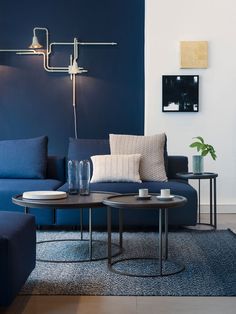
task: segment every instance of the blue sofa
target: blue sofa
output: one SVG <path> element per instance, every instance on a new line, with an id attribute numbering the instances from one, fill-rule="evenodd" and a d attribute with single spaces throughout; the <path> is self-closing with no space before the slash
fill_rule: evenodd
<path id="1" fill-rule="evenodd" d="M 176 172 L 184 172 L 188 171 L 188 158 L 183 156 L 167 156 L 167 151 L 165 154 L 165 163 L 168 180 L 167 182 L 149 181 L 144 181 L 141 183 L 131 183 L 117 182 L 113 183 L 109 182 L 99 183 L 91 183 L 90 188 L 93 191 L 105 191 L 121 193 L 137 193 L 139 188 L 148 188 L 150 193 L 158 193 L 163 188 L 167 188 L 171 189 L 171 193 L 185 196 L 188 200 L 187 204 L 181 208 L 172 209 L 169 214 L 169 225 L 195 225 L 197 221 L 197 191 L 184 180 L 179 180 L 176 176 Z M 71 138 L 69 142 L 68 159 L 77 160 L 90 159 L 90 156 L 95 155 L 110 154 L 109 144 L 109 140 L 95 139 L 75 139 Z M 135 216 L 133 210 L 125 210 L 125 225 L 132 228 L 139 227 L 137 228 L 156 227 L 158 220 L 156 211 L 148 210 L 148 215 L 146 210 L 135 211 Z M 68 209 L 67 211 L 63 210 L 57 210 L 57 224 L 71 224 L 72 221 L 80 221 L 79 212 Z M 96 209 L 94 212 L 93 224 L 97 227 L 102 227 L 106 226 L 106 209 Z M 68 190 L 68 186 L 66 182 L 59 190 L 66 191 Z M 114 217 L 113 225 L 118 225 L 118 217 Z M 88 224 L 88 217 L 85 215 L 85 223 Z"/>
<path id="2" fill-rule="evenodd" d="M 188 171 L 188 161 L 187 157 L 181 156 L 166 156 L 165 163 L 168 180 L 167 182 L 154 182 L 144 181 L 141 183 L 123 183 L 119 182 L 115 183 L 95 183 L 91 184 L 90 189 L 94 191 L 108 191 L 122 193 L 137 193 L 139 188 L 148 188 L 150 192 L 159 192 L 161 188 L 171 188 L 171 193 L 181 195 L 187 197 L 188 201 L 184 207 L 171 210 L 169 216 L 169 223 L 172 225 L 195 225 L 197 220 L 197 191 L 184 180 L 180 180 L 176 178 L 176 173 Z M 45 171 L 44 176 L 38 174 L 38 168 L 32 179 L 32 173 L 25 169 L 28 174 L 28 178 L 24 178 L 24 164 L 22 165 L 23 169 L 19 175 L 19 178 L 14 178 L 14 174 L 9 178 L 0 176 L 0 210 L 17 211 L 23 211 L 23 208 L 13 204 L 11 200 L 12 196 L 23 193 L 28 190 L 58 190 L 67 191 L 68 187 L 66 181 L 66 166 L 65 158 L 56 156 L 46 156 L 46 162 L 44 163 Z M 71 138 L 69 142 L 68 159 L 73 159 L 77 160 L 88 159 L 93 155 L 101 155 L 110 153 L 108 140 L 80 139 L 73 139 Z M 144 210 L 136 211 L 134 216 L 133 211 L 126 210 L 125 213 L 125 225 L 129 227 L 156 227 L 158 219 L 155 211 L 146 211 Z M 80 210 L 64 209 L 57 209 L 56 214 L 56 225 L 75 225 L 80 223 Z M 36 218 L 36 225 L 51 225 L 54 223 L 53 218 L 53 212 L 49 209 L 31 209 L 30 211 Z M 106 208 L 94 209 L 93 225 L 98 228 L 106 226 Z M 85 210 L 84 219 L 84 224 L 88 224 L 88 214 Z M 31 161 L 31 167 L 33 167 L 36 157 L 35 155 Z M 25 149 L 21 149 L 21 153 L 30 153 Z M 114 224 L 118 223 L 117 217 L 115 217 Z M 15 141 L 14 146 L 20 144 Z M 1 162 L 1 152 L 0 154 L 0 164 Z"/>

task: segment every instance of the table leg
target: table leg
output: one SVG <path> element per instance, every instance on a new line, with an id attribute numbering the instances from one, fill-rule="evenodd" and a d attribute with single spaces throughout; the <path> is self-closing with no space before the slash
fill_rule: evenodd
<path id="1" fill-rule="evenodd" d="M 53 224 L 56 225 L 56 209 L 55 208 L 51 209 L 53 210 Z"/>
<path id="2" fill-rule="evenodd" d="M 89 208 L 89 259 L 92 260 L 92 208 Z"/>
<path id="3" fill-rule="evenodd" d="M 111 222 L 112 216 L 111 207 L 108 206 L 107 209 L 107 220 L 108 236 L 108 267 L 112 266 L 111 265 Z"/>
<path id="4" fill-rule="evenodd" d="M 119 244 L 121 250 L 123 247 L 123 209 L 119 209 Z"/>
<path id="5" fill-rule="evenodd" d="M 202 180 L 198 179 L 198 220 L 200 225 L 201 221 L 201 185 L 200 181 Z"/>
<path id="6" fill-rule="evenodd" d="M 161 277 L 162 275 L 162 210 L 163 209 L 159 208 L 159 271 Z"/>
<path id="7" fill-rule="evenodd" d="M 210 179 L 210 224 L 212 227 L 212 214 L 213 216 L 212 207 L 212 179 Z"/>
<path id="8" fill-rule="evenodd" d="M 80 211 L 80 235 L 82 241 L 83 239 L 83 208 L 81 208 Z"/>
<path id="9" fill-rule="evenodd" d="M 28 214 L 29 210 L 29 208 L 28 207 L 24 207 L 24 213 L 27 214 Z"/>
<path id="10" fill-rule="evenodd" d="M 165 255 L 164 257 L 166 261 L 168 258 L 168 208 L 166 208 L 164 209 L 165 213 L 165 232 L 164 230 L 165 234 L 164 232 L 165 246 Z"/>
<path id="11" fill-rule="evenodd" d="M 214 226 L 216 230 L 217 227 L 217 207 L 216 192 L 216 178 L 214 178 Z"/>

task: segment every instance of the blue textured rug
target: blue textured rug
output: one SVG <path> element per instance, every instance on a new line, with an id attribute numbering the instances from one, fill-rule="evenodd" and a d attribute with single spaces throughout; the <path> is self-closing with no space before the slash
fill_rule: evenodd
<path id="1" fill-rule="evenodd" d="M 169 257 L 185 265 L 185 270 L 178 274 L 165 277 L 138 278 L 119 275 L 107 270 L 107 260 L 78 263 L 51 263 L 39 262 L 21 291 L 21 294 L 60 295 L 127 295 L 146 296 L 150 295 L 161 296 L 236 296 L 236 235 L 229 230 L 207 231 L 190 231 L 169 232 Z M 55 242 L 39 244 L 37 248 L 37 259 L 78 259 L 88 254 L 88 242 L 68 241 L 70 242 Z M 124 246 L 125 250 L 122 257 L 132 257 L 157 255 L 158 249 L 158 233 L 151 232 L 124 233 Z M 78 239 L 79 233 L 75 232 L 41 232 L 37 235 L 39 240 L 62 239 Z M 146 271 L 156 267 L 154 263 L 143 263 L 128 264 L 118 263 L 119 270 L 123 270 L 128 267 L 133 271 Z M 106 253 L 102 242 L 94 242 L 94 254 L 98 257 Z M 94 233 L 93 237 L 102 241 L 107 239 L 106 233 Z M 113 235 L 114 243 L 118 238 L 118 234 Z M 89 236 L 85 233 L 85 238 Z"/>

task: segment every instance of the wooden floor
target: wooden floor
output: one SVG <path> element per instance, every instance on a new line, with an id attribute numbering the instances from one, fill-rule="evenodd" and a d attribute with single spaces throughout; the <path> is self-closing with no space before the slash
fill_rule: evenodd
<path id="1" fill-rule="evenodd" d="M 34 296 L 30 297 L 24 296 L 18 296 L 11 306 L 6 309 L 0 308 L 0 313 L 11 314 L 98 314 L 180 314 L 236 314 L 236 297 L 115 297 L 63 296 Z M 220 214 L 218 217 L 218 229 L 222 229 L 229 228 L 235 232 L 236 232 L 236 214 Z M 205 215 L 202 219 L 208 219 Z"/>

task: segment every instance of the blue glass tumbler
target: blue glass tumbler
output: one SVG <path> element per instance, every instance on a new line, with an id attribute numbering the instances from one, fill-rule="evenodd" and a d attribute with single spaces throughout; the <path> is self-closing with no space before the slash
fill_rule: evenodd
<path id="1" fill-rule="evenodd" d="M 79 164 L 79 191 L 80 195 L 89 195 L 90 191 L 89 187 L 90 183 L 90 171 L 91 173 L 90 166 L 90 162 L 87 160 L 81 160 Z"/>
<path id="2" fill-rule="evenodd" d="M 68 163 L 68 193 L 73 195 L 74 194 L 78 194 L 79 190 L 79 161 L 77 160 L 69 160 Z"/>

